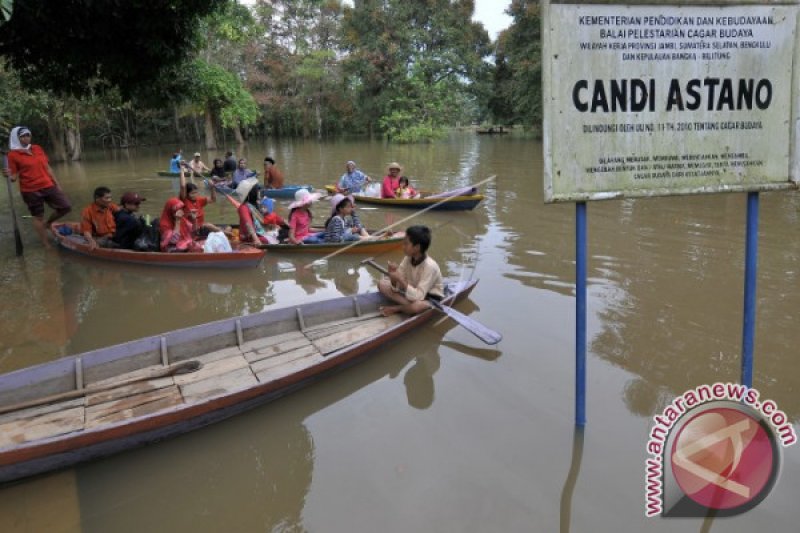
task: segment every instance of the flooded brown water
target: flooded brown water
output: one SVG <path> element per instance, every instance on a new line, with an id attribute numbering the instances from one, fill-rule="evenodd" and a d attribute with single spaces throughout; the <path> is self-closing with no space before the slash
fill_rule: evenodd
<path id="1" fill-rule="evenodd" d="M 503 343 L 492 349 L 446 319 L 380 350 L 363 363 L 259 409 L 185 436 L 0 489 L 0 531 L 319 531 L 554 532 L 796 531 L 800 517 L 800 446 L 786 448 L 780 481 L 766 500 L 743 516 L 717 520 L 644 518 L 644 465 L 651 418 L 678 394 L 699 384 L 739 380 L 742 321 L 745 196 L 741 194 L 601 202 L 589 204 L 588 421 L 582 446 L 573 449 L 574 347 L 574 205 L 543 205 L 541 144 L 527 139 L 456 134 L 446 143 L 410 147 L 363 141 L 251 143 L 243 152 L 259 171 L 264 155 L 273 154 L 289 180 L 321 186 L 339 177 L 348 158 L 373 177 L 383 176 L 387 162 L 399 160 L 417 188 L 448 189 L 498 175 L 485 189 L 486 200 L 472 213 L 425 213 L 416 220 L 435 228 L 431 252 L 447 275 L 481 278 L 470 299 L 457 308 L 504 334 Z M 256 269 L 200 272 L 112 265 L 40 248 L 27 218 L 22 220 L 26 256 L 15 259 L 7 196 L 0 191 L 0 274 L 4 296 L 0 304 L 0 372 L 153 334 L 233 316 L 367 290 L 376 286 L 377 276 L 357 263 L 363 256 L 333 258 L 309 272 L 298 268 L 310 259 L 273 254 Z M 780 406 L 796 424 L 800 417 L 800 365 L 798 361 L 800 298 L 799 194 L 762 193 L 754 386 Z M 154 174 L 166 169 L 173 146 L 114 153 L 92 153 L 83 163 L 54 165 L 77 209 L 89 203 L 94 186 L 109 185 L 115 197 L 130 188 L 148 198 L 142 211 L 157 217 L 174 181 Z M 370 227 L 381 227 L 407 216 L 409 212 L 361 207 L 362 216 Z M 209 208 L 207 219 L 233 223 L 235 211 L 223 201 Z M 315 218 L 324 220 L 328 205 L 314 207 Z M 399 260 L 399 251 L 379 258 Z"/>

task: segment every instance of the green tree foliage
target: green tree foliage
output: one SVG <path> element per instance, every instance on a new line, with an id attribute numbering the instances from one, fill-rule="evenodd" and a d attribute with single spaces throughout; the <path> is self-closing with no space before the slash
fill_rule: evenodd
<path id="1" fill-rule="evenodd" d="M 198 59 L 193 65 L 192 72 L 191 94 L 193 103 L 198 104 L 213 117 L 218 117 L 223 127 L 236 128 L 254 124 L 258 118 L 258 108 L 255 101 L 250 93 L 246 91 L 239 77 L 217 65 L 210 64 Z"/>
<path id="2" fill-rule="evenodd" d="M 188 53 L 201 45 L 194 30 L 200 20 L 224 4 L 224 0 L 174 0 L 162 1 L 140 0 L 39 0 L 15 3 L 13 15 L 0 31 L 0 52 L 19 73 L 25 85 L 50 90 L 55 93 L 88 94 L 93 79 L 101 78 L 127 95 L 139 87 L 153 82 L 161 76 L 165 68 L 182 62 Z"/>
<path id="3" fill-rule="evenodd" d="M 9 20 L 13 12 L 13 0 L 0 0 L 0 22 L 4 22 Z"/>
<path id="4" fill-rule="evenodd" d="M 277 0 L 268 3 L 259 1 L 256 8 L 256 15 L 264 30 L 264 36 L 250 62 L 251 68 L 248 74 L 248 84 L 262 108 L 265 131 L 277 134 L 292 134 L 310 137 L 314 132 L 319 139 L 323 134 L 342 130 L 352 109 L 347 89 L 344 85 L 339 54 L 341 48 L 339 30 L 341 24 L 342 4 L 337 0 Z"/>
<path id="5" fill-rule="evenodd" d="M 500 90 L 510 95 L 516 121 L 536 130 L 541 128 L 542 115 L 541 62 L 541 15 L 538 0 L 512 0 L 507 12 L 513 18 L 513 24 L 500 38 L 511 73 L 511 81 L 505 80 L 499 85 Z"/>
<path id="6" fill-rule="evenodd" d="M 364 107 L 361 111 L 362 119 L 371 132 L 376 117 L 378 126 L 396 139 L 422 140 L 426 135 L 431 138 L 440 135 L 444 127 L 464 119 L 463 111 L 474 96 L 470 81 L 479 77 L 487 68 L 482 59 L 489 54 L 489 37 L 482 25 L 471 20 L 474 9 L 473 0 L 429 0 L 422 2 L 364 0 L 355 2 L 353 9 L 346 9 L 343 24 L 343 38 L 349 55 L 346 60 L 348 70 L 357 80 L 355 88 Z"/>

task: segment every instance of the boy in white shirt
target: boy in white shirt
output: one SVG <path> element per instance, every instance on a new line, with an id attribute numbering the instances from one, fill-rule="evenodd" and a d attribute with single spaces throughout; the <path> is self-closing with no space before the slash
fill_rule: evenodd
<path id="1" fill-rule="evenodd" d="M 389 278 L 381 279 L 378 286 L 381 293 L 398 305 L 382 306 L 381 311 L 385 317 L 400 312 L 411 315 L 417 314 L 427 310 L 430 306 L 426 298 L 440 300 L 444 297 L 442 277 L 438 264 L 426 254 L 431 241 L 431 231 L 427 226 L 418 225 L 407 228 L 403 246 L 404 258 L 399 265 L 388 262 Z"/>

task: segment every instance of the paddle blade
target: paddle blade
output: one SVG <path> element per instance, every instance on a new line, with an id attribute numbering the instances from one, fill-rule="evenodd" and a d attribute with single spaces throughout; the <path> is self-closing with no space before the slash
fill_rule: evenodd
<path id="1" fill-rule="evenodd" d="M 462 326 L 488 345 L 493 345 L 498 343 L 503 339 L 500 333 L 489 328 L 477 321 L 448 306 L 443 305 L 437 301 L 433 300 L 428 300 L 432 305 Z"/>

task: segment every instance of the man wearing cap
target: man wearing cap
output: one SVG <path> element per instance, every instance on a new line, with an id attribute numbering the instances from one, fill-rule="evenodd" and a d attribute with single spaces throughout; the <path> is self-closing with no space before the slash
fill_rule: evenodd
<path id="1" fill-rule="evenodd" d="M 107 187 L 102 186 L 96 188 L 94 192 L 94 201 L 81 212 L 80 230 L 92 250 L 98 247 L 113 248 L 119 247 L 112 239 L 116 229 L 116 224 L 113 214 L 121 208 L 112 202 L 111 190 Z"/>
<path id="2" fill-rule="evenodd" d="M 3 166 L 3 174 L 8 177 L 11 182 L 19 180 L 19 188 L 23 199 L 33 219 L 34 228 L 46 248 L 50 247 L 47 235 L 47 231 L 51 224 L 71 211 L 71 203 L 59 184 L 49 164 L 48 158 L 41 146 L 31 143 L 31 133 L 29 129 L 21 125 L 12 129 L 9 140 L 9 152 L 7 158 L 7 164 Z M 49 205 L 54 211 L 44 222 L 44 204 Z"/>
<path id="3" fill-rule="evenodd" d="M 201 160 L 201 154 L 197 151 L 194 156 L 189 165 L 192 171 L 198 176 L 203 174 L 203 172 L 210 172 L 211 169 L 204 164 Z"/>
<path id="4" fill-rule="evenodd" d="M 120 200 L 121 209 L 114 213 L 114 217 L 116 228 L 112 239 L 120 248 L 129 249 L 134 249 L 134 243 L 142 234 L 144 227 L 144 222 L 141 217 L 136 214 L 139 210 L 141 202 L 146 200 L 137 193 L 128 191 L 124 193 Z"/>
<path id="5" fill-rule="evenodd" d="M 264 160 L 264 186 L 268 189 L 280 189 L 284 187 L 284 177 L 281 171 L 275 165 L 275 159 L 268 155 Z"/>

